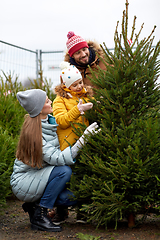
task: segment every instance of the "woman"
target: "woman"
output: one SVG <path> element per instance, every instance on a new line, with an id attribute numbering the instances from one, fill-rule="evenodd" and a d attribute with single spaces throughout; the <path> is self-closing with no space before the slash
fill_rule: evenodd
<path id="1" fill-rule="evenodd" d="M 14 163 L 13 172 L 11 176 L 11 184 L 12 190 L 18 199 L 25 202 L 23 205 L 24 210 L 29 213 L 31 225 L 31 228 L 35 230 L 50 231 L 54 232 L 62 230 L 61 226 L 55 225 L 48 216 L 47 209 L 51 209 L 55 206 L 71 206 L 77 203 L 73 200 L 74 194 L 66 189 L 66 184 L 70 179 L 72 172 L 71 168 L 67 165 L 71 165 L 75 163 L 74 157 L 75 158 L 79 149 L 85 144 L 84 139 L 84 135 L 78 140 L 72 148 L 68 147 L 64 151 L 60 151 L 58 138 L 56 132 L 57 128 L 57 124 L 54 117 L 49 114 L 53 112 L 51 107 L 52 101 L 47 97 L 45 92 L 39 89 L 33 89 L 20 92 L 17 93 L 17 98 L 21 105 L 29 114 L 25 120 L 21 132 L 16 154 L 16 158 Z M 93 122 L 84 132 L 85 135 L 92 133 L 90 132 L 96 133 L 97 124 Z"/>

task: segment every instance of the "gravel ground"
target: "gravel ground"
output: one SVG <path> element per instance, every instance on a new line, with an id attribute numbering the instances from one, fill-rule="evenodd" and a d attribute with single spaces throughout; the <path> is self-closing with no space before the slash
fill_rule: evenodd
<path id="1" fill-rule="evenodd" d="M 34 239 L 43 240 L 41 239 L 48 240 L 70 240 L 68 239 L 74 240 L 78 239 L 83 240 L 77 236 L 81 233 L 84 235 L 82 236 L 89 235 L 90 237 L 82 239 L 91 240 L 97 240 L 95 239 L 104 240 L 130 240 L 134 239 L 145 240 L 160 239 L 160 218 L 157 218 L 154 214 L 150 214 L 142 225 L 136 228 L 130 229 L 127 225 L 127 221 L 120 222 L 118 225 L 118 230 L 116 230 L 111 225 L 106 231 L 103 227 L 96 230 L 95 226 L 88 224 L 77 224 L 75 218 L 74 212 L 70 212 L 66 223 L 62 224 L 62 228 L 63 228 L 62 232 L 55 233 L 53 232 L 49 233 L 47 232 L 35 231 L 31 230 L 29 221 L 28 214 L 23 211 L 21 207 L 22 202 L 15 199 L 7 201 L 7 207 L 4 211 L 0 212 L 0 240 L 27 240 Z"/>

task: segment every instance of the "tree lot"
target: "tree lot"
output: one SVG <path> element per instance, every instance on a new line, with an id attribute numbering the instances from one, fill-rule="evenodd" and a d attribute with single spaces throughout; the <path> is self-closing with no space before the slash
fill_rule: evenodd
<path id="1" fill-rule="evenodd" d="M 160 61 L 158 58 L 160 51 L 160 42 L 157 43 L 155 48 L 152 48 L 154 36 L 155 27 L 149 36 L 140 41 L 140 35 L 143 28 L 143 24 L 138 33 L 135 33 L 136 17 L 134 19 L 130 37 L 128 34 L 128 1 L 126 0 L 126 9 L 123 13 L 121 29 L 121 34 L 118 33 L 118 23 L 116 28 L 114 37 L 115 47 L 114 53 L 110 52 L 105 43 L 102 46 L 105 56 L 106 71 L 98 70 L 95 75 L 94 71 L 91 80 L 98 88 L 95 95 L 95 100 L 91 100 L 94 104 L 94 108 L 85 114 L 91 122 L 97 121 L 101 128 L 101 132 L 90 139 L 87 144 L 81 151 L 77 159 L 77 163 L 73 167 L 73 175 L 69 186 L 73 191 L 82 204 L 82 208 L 86 213 L 89 221 L 93 221 L 99 225 L 107 225 L 110 221 L 114 221 L 117 228 L 118 220 L 128 217 L 128 226 L 135 226 L 134 217 L 139 213 L 146 215 L 150 209 L 159 211 L 160 175 L 160 115 L 159 111 L 160 91 L 157 82 L 160 66 Z M 4 75 L 5 82 L 1 76 L 0 89 L 0 144 L 0 186 L 0 205 L 5 204 L 6 199 L 11 193 L 9 182 L 12 171 L 13 162 L 15 158 L 15 150 L 24 116 L 25 112 L 16 100 L 16 91 L 23 90 L 23 86 L 17 80 L 12 83 L 12 77 Z M 46 91 L 48 96 L 53 100 L 55 96 L 50 89 L 50 84 L 41 78 L 40 81 L 34 81 L 30 87 L 40 88 Z M 84 126 L 80 126 L 76 133 L 80 135 Z"/>

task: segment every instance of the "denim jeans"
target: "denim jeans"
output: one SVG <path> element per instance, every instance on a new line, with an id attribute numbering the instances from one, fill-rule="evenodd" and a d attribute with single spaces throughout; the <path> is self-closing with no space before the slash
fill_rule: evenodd
<path id="1" fill-rule="evenodd" d="M 42 197 L 39 204 L 41 207 L 45 207 L 46 208 L 51 209 L 55 206 L 62 206 L 66 207 L 75 205 L 78 202 L 75 200 L 73 200 L 74 194 L 70 191 L 66 189 L 66 183 L 69 182 L 71 177 L 72 171 L 70 167 L 65 165 L 66 166 L 56 166 L 52 171 L 49 177 L 49 179 L 46 187 Z M 71 198 L 72 196 L 72 200 Z"/>

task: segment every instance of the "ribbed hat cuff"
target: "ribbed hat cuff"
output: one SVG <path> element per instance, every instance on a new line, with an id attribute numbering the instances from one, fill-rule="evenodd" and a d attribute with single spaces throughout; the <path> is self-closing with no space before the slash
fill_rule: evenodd
<path id="1" fill-rule="evenodd" d="M 73 54 L 83 48 L 89 48 L 87 42 L 82 42 L 78 44 L 77 44 L 71 48 L 68 52 L 71 57 L 72 57 Z"/>

